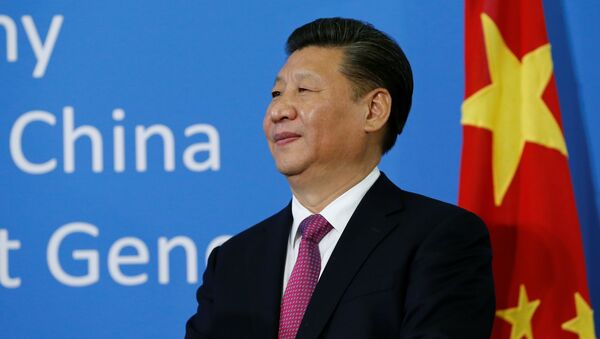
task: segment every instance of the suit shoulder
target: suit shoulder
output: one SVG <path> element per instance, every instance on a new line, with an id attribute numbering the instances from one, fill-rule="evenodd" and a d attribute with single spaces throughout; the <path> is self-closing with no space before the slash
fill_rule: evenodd
<path id="1" fill-rule="evenodd" d="M 403 210 L 405 215 L 408 214 L 410 218 L 415 220 L 424 219 L 431 221 L 442 219 L 457 215 L 481 221 L 475 214 L 455 205 L 433 198 L 416 193 L 404 190 L 399 187 L 382 173 L 380 178 L 373 187 L 373 195 L 369 198 L 387 206 L 383 209 L 388 211 L 397 210 Z"/>
<path id="2" fill-rule="evenodd" d="M 407 217 L 420 226 L 424 232 L 449 232 L 463 234 L 467 233 L 476 234 L 487 236 L 488 230 L 485 224 L 481 218 L 475 214 L 461 207 L 416 193 L 404 191 L 402 191 L 404 204 Z"/>
<path id="3" fill-rule="evenodd" d="M 491 258 L 491 247 L 488 228 L 480 217 L 464 208 L 435 199 L 411 192 L 403 192 L 405 199 L 405 219 L 406 225 L 411 225 L 409 232 L 419 239 L 417 255 L 422 256 L 438 255 L 442 253 L 446 255 L 460 253 L 468 249 L 487 258 Z"/>
<path id="4" fill-rule="evenodd" d="M 435 215 L 444 216 L 452 216 L 454 215 L 477 220 L 482 221 L 477 215 L 461 207 L 433 198 L 416 193 L 402 190 L 403 200 L 408 209 L 413 209 L 418 212 L 426 211 Z"/>
<path id="5" fill-rule="evenodd" d="M 289 205 L 278 212 L 255 224 L 235 235 L 221 245 L 222 249 L 236 248 L 242 246 L 246 246 L 254 243 L 258 237 L 264 236 L 265 232 L 269 232 L 274 228 L 283 227 L 289 218 L 289 223 L 291 226 L 291 211 Z"/>

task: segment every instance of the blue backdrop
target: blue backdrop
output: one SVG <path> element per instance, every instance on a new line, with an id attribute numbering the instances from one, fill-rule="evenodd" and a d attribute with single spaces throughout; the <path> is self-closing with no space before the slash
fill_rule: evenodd
<path id="1" fill-rule="evenodd" d="M 415 79 L 414 105 L 407 126 L 396 147 L 385 158 L 381 167 L 401 187 L 456 203 L 461 143 L 460 106 L 463 99 L 463 6 L 460 2 L 387 1 L 220 2 L 192 1 L 60 1 L 48 2 L 7 0 L 0 5 L 0 181 L 0 338 L 181 338 L 186 320 L 195 310 L 194 292 L 201 282 L 207 248 L 222 236 L 234 234 L 282 208 L 291 198 L 285 180 L 275 171 L 262 134 L 261 120 L 269 100 L 273 78 L 285 60 L 282 44 L 295 27 L 321 16 L 349 16 L 369 21 L 398 40 L 412 63 Z M 594 306 L 600 305 L 600 255 L 593 245 L 600 239 L 598 222 L 600 165 L 599 105 L 600 61 L 598 2 L 546 0 L 545 7 L 583 232 Z"/>

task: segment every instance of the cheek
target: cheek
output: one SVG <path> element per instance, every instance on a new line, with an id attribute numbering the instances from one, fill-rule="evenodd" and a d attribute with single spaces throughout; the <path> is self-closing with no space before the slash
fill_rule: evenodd
<path id="1" fill-rule="evenodd" d="M 352 109 L 353 107 L 338 107 L 328 111 L 336 114 L 329 114 L 321 118 L 318 124 L 315 128 L 318 132 L 318 136 L 322 147 L 333 148 L 343 150 L 349 148 L 353 148 L 355 143 L 360 141 L 363 131 L 360 116 L 356 109 Z"/>
<path id="2" fill-rule="evenodd" d="M 338 134 L 346 132 L 350 129 L 354 129 L 355 122 L 350 115 L 353 114 L 342 107 L 335 105 L 327 105 L 313 111 L 308 120 L 310 120 L 310 124 L 321 133 L 328 134 Z"/>
<path id="3" fill-rule="evenodd" d="M 331 149 L 336 148 L 341 136 L 343 132 L 343 127 L 339 125 L 340 121 L 333 116 L 316 113 L 310 121 L 306 121 L 305 127 L 306 126 L 308 141 L 316 150 L 327 152 Z"/>
<path id="4" fill-rule="evenodd" d="M 268 138 L 270 127 L 271 129 L 271 120 L 268 113 L 269 111 L 268 109 L 266 114 L 265 112 L 265 115 L 262 122 L 263 132 L 264 130 L 265 135 Z"/>

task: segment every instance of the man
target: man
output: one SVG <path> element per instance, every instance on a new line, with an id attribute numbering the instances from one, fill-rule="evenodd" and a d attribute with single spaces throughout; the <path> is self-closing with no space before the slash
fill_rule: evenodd
<path id="1" fill-rule="evenodd" d="M 495 304 L 491 268 L 491 252 L 487 230 L 478 217 L 457 207 L 401 190 L 388 180 L 377 168 L 381 156 L 391 148 L 404 125 L 411 105 L 412 76 L 409 64 L 400 47 L 390 38 L 370 25 L 356 20 L 334 18 L 316 20 L 295 30 L 287 41 L 288 60 L 277 76 L 263 126 L 277 169 L 287 178 L 293 194 L 292 202 L 280 212 L 234 237 L 213 251 L 209 259 L 202 286 L 198 290 L 198 313 L 188 320 L 186 338 L 485 338 L 490 336 Z"/>

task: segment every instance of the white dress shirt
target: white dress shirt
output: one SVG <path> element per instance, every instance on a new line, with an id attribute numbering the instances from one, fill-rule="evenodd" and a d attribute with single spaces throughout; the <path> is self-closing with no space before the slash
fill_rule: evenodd
<path id="1" fill-rule="evenodd" d="M 346 226 L 361 200 L 381 174 L 379 170 L 376 166 L 365 178 L 333 201 L 322 210 L 320 214 L 332 225 L 333 229 L 326 235 L 322 239 L 319 244 L 319 250 L 321 257 L 321 270 L 319 276 L 320 277 L 334 249 Z M 313 214 L 299 202 L 295 196 L 292 197 L 292 206 L 293 222 L 288 241 L 283 283 L 283 290 L 284 292 L 297 259 L 302 234 L 299 229 L 300 223 L 307 217 Z"/>

